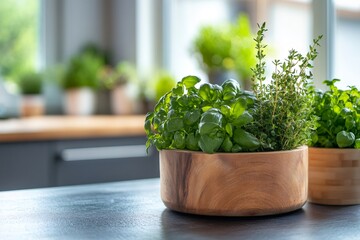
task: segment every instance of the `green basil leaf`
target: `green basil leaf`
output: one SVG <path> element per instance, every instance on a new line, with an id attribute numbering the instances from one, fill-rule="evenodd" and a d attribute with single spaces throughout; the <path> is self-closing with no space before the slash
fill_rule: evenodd
<path id="1" fill-rule="evenodd" d="M 241 116 L 239 115 L 242 115 L 246 109 L 246 100 L 242 98 L 239 98 L 231 107 L 231 116 L 236 119 L 237 118 Z"/>
<path id="2" fill-rule="evenodd" d="M 198 77 L 194 76 L 186 76 L 188 77 L 184 77 L 182 80 L 183 85 L 184 84 L 187 89 L 188 89 L 195 86 L 195 85 L 201 81 Z"/>
<path id="3" fill-rule="evenodd" d="M 233 145 L 233 144 L 229 136 L 226 136 L 221 146 L 222 149 L 226 152 L 231 152 Z"/>
<path id="4" fill-rule="evenodd" d="M 165 130 L 170 132 L 174 132 L 180 130 L 182 130 L 184 126 L 183 120 L 180 118 L 172 118 L 174 119 L 169 119 L 166 124 Z"/>
<path id="5" fill-rule="evenodd" d="M 191 133 L 187 135 L 186 140 L 186 147 L 187 149 L 195 151 L 200 150 L 198 143 L 199 140 L 194 133 Z"/>
<path id="6" fill-rule="evenodd" d="M 210 101 L 210 91 L 211 87 L 210 84 L 206 83 L 205 83 L 201 85 L 199 91 L 199 95 L 202 99 L 206 101 Z"/>
<path id="7" fill-rule="evenodd" d="M 223 115 L 229 118 L 230 118 L 230 113 L 231 109 L 230 106 L 226 105 L 221 105 L 220 110 Z"/>
<path id="8" fill-rule="evenodd" d="M 151 123 L 153 119 L 154 115 L 154 113 L 153 112 L 149 112 L 146 116 L 145 121 L 144 128 L 147 135 L 150 135 L 151 133 Z"/>
<path id="9" fill-rule="evenodd" d="M 355 141 L 355 137 L 354 133 L 350 132 L 342 131 L 336 135 L 336 140 L 337 144 L 340 148 L 351 147 L 351 146 L 354 142 Z"/>
<path id="10" fill-rule="evenodd" d="M 345 103 L 348 101 L 349 97 L 347 93 L 343 92 L 342 92 L 339 98 L 339 101 L 343 101 Z"/>
<path id="11" fill-rule="evenodd" d="M 228 100 L 234 99 L 240 90 L 240 86 L 238 82 L 236 80 L 230 79 L 228 80 L 227 80 L 222 84 L 223 94 L 223 100 L 227 101 Z"/>
<path id="12" fill-rule="evenodd" d="M 242 152 L 243 151 L 241 147 L 237 144 L 234 144 L 231 150 L 231 152 L 235 153 L 240 152 Z"/>
<path id="13" fill-rule="evenodd" d="M 211 122 L 203 122 L 199 124 L 199 131 L 200 135 L 205 135 L 213 133 L 218 131 L 219 129 L 219 125 L 215 123 Z"/>
<path id="14" fill-rule="evenodd" d="M 360 138 L 359 138 L 355 140 L 355 145 L 353 146 L 357 149 L 360 149 Z"/>
<path id="15" fill-rule="evenodd" d="M 356 128 L 356 124 L 355 120 L 351 117 L 347 117 L 345 122 L 345 126 L 348 131 L 349 131 Z"/>
<path id="16" fill-rule="evenodd" d="M 184 91 L 183 86 L 179 84 L 172 90 L 172 91 L 174 95 L 178 95 L 179 96 L 183 95 Z"/>
<path id="17" fill-rule="evenodd" d="M 201 115 L 200 124 L 203 123 L 213 123 L 219 126 L 222 126 L 223 118 L 223 116 L 219 109 L 212 108 L 205 112 Z"/>
<path id="18" fill-rule="evenodd" d="M 225 129 L 229 136 L 232 137 L 233 135 L 233 127 L 231 123 L 227 123 L 225 127 Z"/>
<path id="19" fill-rule="evenodd" d="M 200 110 L 196 109 L 195 110 L 189 111 L 188 110 L 185 114 L 184 121 L 186 125 L 192 125 L 196 123 L 200 118 L 201 115 Z"/>
<path id="20" fill-rule="evenodd" d="M 224 137 L 219 137 L 217 136 L 213 137 L 209 135 L 200 135 L 199 144 L 200 147 L 203 152 L 210 153 L 210 154 L 216 152 L 220 147 L 221 146 L 224 139 Z"/>
<path id="21" fill-rule="evenodd" d="M 185 133 L 181 131 L 176 131 L 178 132 L 175 132 L 173 141 L 172 146 L 176 148 L 177 149 L 184 149 L 186 144 L 185 138 Z"/>
<path id="22" fill-rule="evenodd" d="M 233 125 L 239 127 L 243 126 L 253 121 L 253 118 L 251 114 L 247 111 L 244 111 L 242 115 L 237 118 L 233 121 Z"/>
<path id="23" fill-rule="evenodd" d="M 247 151 L 254 151 L 260 147 L 260 143 L 258 139 L 252 134 L 240 128 L 236 128 L 234 132 L 234 141 L 243 149 Z"/>
<path id="24" fill-rule="evenodd" d="M 205 112 L 206 112 L 214 107 L 210 106 L 204 106 L 203 108 L 202 106 L 202 111 Z"/>

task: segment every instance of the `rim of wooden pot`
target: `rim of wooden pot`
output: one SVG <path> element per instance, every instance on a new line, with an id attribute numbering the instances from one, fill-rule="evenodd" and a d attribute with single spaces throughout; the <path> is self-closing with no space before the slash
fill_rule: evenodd
<path id="1" fill-rule="evenodd" d="M 274 151 L 256 152 L 239 152 L 235 153 L 221 152 L 211 153 L 213 154 L 203 152 L 201 151 L 181 150 L 175 149 L 165 149 L 159 151 L 170 151 L 184 153 L 198 154 L 209 155 L 240 155 L 244 156 L 251 155 L 262 155 L 281 154 L 285 154 L 290 153 L 301 152 L 309 148 L 305 145 L 303 146 L 301 146 L 295 149 L 289 150 Z"/>
<path id="2" fill-rule="evenodd" d="M 360 149 L 350 148 L 333 148 L 317 147 L 309 147 L 309 150 L 313 149 L 313 150 L 333 153 L 360 153 Z"/>

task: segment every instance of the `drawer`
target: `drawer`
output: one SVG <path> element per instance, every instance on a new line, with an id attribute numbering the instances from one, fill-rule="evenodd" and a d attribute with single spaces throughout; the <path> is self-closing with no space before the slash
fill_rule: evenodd
<path id="1" fill-rule="evenodd" d="M 14 143 L 4 143 L 0 144 L 0 191 L 5 190 L 46 187 L 53 186 L 53 180 L 54 170 L 50 160 L 51 154 L 49 150 L 49 143 L 45 142 L 36 142 L 32 143 L 28 142 L 18 142 Z"/>
<path id="2" fill-rule="evenodd" d="M 61 141 L 56 142 L 54 146 L 55 147 L 56 171 L 56 185 L 67 185 L 93 183 L 126 180 L 148 178 L 159 177 L 159 167 L 158 154 L 155 149 L 150 149 L 147 155 L 145 149 L 146 137 L 118 137 L 120 138 L 88 139 Z"/>

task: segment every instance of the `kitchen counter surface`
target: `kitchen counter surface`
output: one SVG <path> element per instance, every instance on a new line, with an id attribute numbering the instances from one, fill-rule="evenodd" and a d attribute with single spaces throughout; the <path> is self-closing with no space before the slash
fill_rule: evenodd
<path id="1" fill-rule="evenodd" d="M 41 140 L 67 139 L 80 138 L 103 137 L 132 136 L 145 136 L 144 125 L 145 116 L 141 115 L 136 115 L 134 116 L 85 116 L 81 117 L 73 116 L 47 116 L 35 117 L 16 119 L 0 120 L 0 142 L 28 141 Z"/>
<path id="2" fill-rule="evenodd" d="M 165 208 L 161 201 L 159 194 L 159 179 L 154 179 L 64 187 L 0 192 L 0 239 L 128 239 L 287 239 L 360 239 L 360 206 L 326 206 L 307 204 L 300 210 L 287 214 L 264 217 L 242 218 L 207 217 L 176 213 Z"/>

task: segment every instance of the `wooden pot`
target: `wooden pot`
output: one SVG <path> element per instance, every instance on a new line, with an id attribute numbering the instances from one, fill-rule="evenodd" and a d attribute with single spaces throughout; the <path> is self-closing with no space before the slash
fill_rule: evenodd
<path id="1" fill-rule="evenodd" d="M 302 207 L 307 199 L 308 173 L 308 150 L 306 146 L 294 150 L 288 151 L 253 153 L 224 153 L 208 154 L 200 152 L 173 150 L 160 150 L 160 163 L 161 197 L 166 207 L 181 212 L 205 215 L 228 216 L 255 216 L 277 214 L 293 211 Z"/>
<path id="2" fill-rule="evenodd" d="M 309 201 L 315 203 L 329 205 L 347 205 L 360 204 L 360 150 L 356 149 L 341 149 L 319 148 L 309 148 Z"/>

